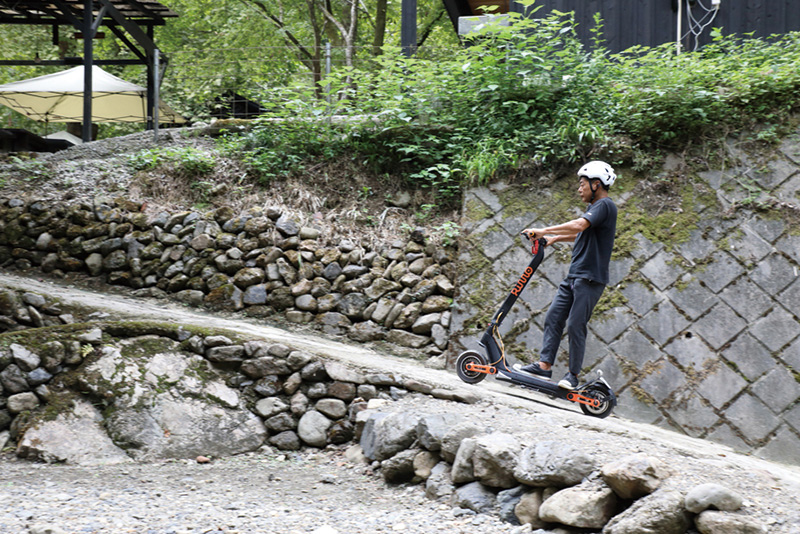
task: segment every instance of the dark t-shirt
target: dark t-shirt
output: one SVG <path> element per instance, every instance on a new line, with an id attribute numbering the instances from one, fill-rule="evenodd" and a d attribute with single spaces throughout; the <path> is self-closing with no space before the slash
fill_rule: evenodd
<path id="1" fill-rule="evenodd" d="M 617 214 L 617 207 L 610 198 L 606 197 L 596 201 L 590 205 L 582 216 L 590 223 L 590 228 L 578 234 L 573 247 L 570 269 L 568 274 L 568 278 L 582 278 L 607 285 L 609 280 L 609 265 L 615 237 Z"/>

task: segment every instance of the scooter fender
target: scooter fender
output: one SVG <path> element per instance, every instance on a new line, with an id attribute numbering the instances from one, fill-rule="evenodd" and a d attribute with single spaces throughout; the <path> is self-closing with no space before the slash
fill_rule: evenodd
<path id="1" fill-rule="evenodd" d="M 601 390 L 608 395 L 613 405 L 614 406 L 618 405 L 617 397 L 613 390 L 606 380 L 601 376 L 596 379 L 592 381 L 585 384 L 577 389 L 577 391 L 585 390 L 591 388 L 595 388 Z"/>

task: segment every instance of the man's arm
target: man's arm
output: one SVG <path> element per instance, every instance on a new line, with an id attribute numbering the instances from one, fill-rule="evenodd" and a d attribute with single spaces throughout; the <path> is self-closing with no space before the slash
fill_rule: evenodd
<path id="1" fill-rule="evenodd" d="M 572 242 L 576 239 L 578 234 L 584 231 L 590 227 L 589 221 L 585 217 L 581 217 L 563 224 L 542 228 L 533 228 L 527 229 L 523 232 L 531 234 L 534 239 L 540 237 L 547 236 L 547 245 L 557 242 Z"/>

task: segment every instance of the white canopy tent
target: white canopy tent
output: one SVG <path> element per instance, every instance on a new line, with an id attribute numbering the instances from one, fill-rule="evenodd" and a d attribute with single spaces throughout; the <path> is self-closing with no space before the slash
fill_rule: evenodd
<path id="1" fill-rule="evenodd" d="M 36 120 L 47 122 L 83 122 L 84 66 L 79 66 L 65 71 L 10 83 L 0 86 L 0 103 L 7 106 Z M 92 66 L 92 122 L 147 122 L 147 92 L 145 88 L 128 82 L 108 73 L 97 66 Z M 160 100 L 159 105 L 159 123 L 186 123 L 185 119 Z"/>

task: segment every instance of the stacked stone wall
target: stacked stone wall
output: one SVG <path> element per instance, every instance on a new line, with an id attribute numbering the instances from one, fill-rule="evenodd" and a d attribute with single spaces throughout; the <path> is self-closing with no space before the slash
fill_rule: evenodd
<path id="1" fill-rule="evenodd" d="M 358 243 L 333 236 L 327 242 L 318 228 L 301 226 L 278 209 L 252 209 L 238 216 L 228 207 L 203 214 L 191 211 L 146 216 L 140 203 L 100 197 L 95 202 L 52 205 L 42 201 L 4 200 L 0 206 L 0 267 L 24 270 L 35 268 L 59 276 L 82 272 L 110 284 L 129 286 L 145 295 L 170 296 L 188 304 L 224 311 L 236 311 L 259 317 L 277 314 L 293 323 L 314 324 L 327 334 L 347 336 L 361 342 L 385 340 L 397 346 L 410 348 L 432 358 L 441 355 L 448 345 L 447 332 L 454 289 L 455 267 L 450 261 L 447 250 L 427 243 L 420 232 L 412 233 L 412 240 L 373 246 L 367 238 Z"/>
<path id="2" fill-rule="evenodd" d="M 800 239 L 798 228 L 800 196 L 800 133 L 787 137 L 774 153 L 757 158 L 741 150 L 742 143 L 730 141 L 726 169 L 691 170 L 673 158 L 650 178 L 649 188 L 635 186 L 635 173 L 624 168 L 611 196 L 619 207 L 616 250 L 611 262 L 611 281 L 589 325 L 584 374 L 601 370 L 620 396 L 616 414 L 717 442 L 773 460 L 797 464 L 800 453 Z M 464 200 L 464 244 L 460 249 L 459 295 L 454 312 L 451 341 L 455 349 L 473 348 L 490 312 L 498 306 L 531 258 L 517 235 L 524 228 L 562 223 L 583 213 L 571 179 L 568 184 L 554 183 L 547 187 L 499 184 L 469 191 Z M 557 245 L 547 249 L 545 259 L 500 330 L 509 356 L 535 360 L 540 347 L 545 313 L 569 266 L 569 248 Z M 555 371 L 565 373 L 567 357 L 564 340 Z M 647 193 L 660 205 L 646 213 L 641 205 Z M 554 215 L 554 203 L 574 206 L 567 214 Z M 669 199 L 678 191 L 680 203 Z"/>

